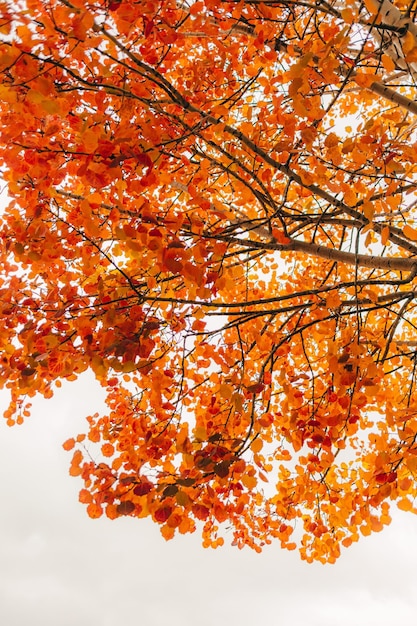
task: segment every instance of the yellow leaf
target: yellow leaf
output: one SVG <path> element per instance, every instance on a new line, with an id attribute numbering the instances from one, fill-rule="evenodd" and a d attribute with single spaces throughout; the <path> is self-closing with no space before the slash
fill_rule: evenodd
<path id="1" fill-rule="evenodd" d="M 207 433 L 205 427 L 201 426 L 199 426 L 194 429 L 194 436 L 197 441 L 205 441 L 207 438 Z"/>
<path id="2" fill-rule="evenodd" d="M 250 490 L 251 490 L 256 487 L 257 483 L 257 479 L 253 476 L 250 476 L 246 474 L 242 476 L 241 481 L 244 485 L 246 487 Z"/>
<path id="3" fill-rule="evenodd" d="M 134 371 L 137 370 L 138 367 L 136 363 L 132 361 L 128 361 L 124 363 L 123 362 L 121 371 L 124 373 L 129 373 Z"/>
<path id="4" fill-rule="evenodd" d="M 233 394 L 233 388 L 231 385 L 225 384 L 221 384 L 219 388 L 219 393 L 221 397 L 227 400 L 231 398 Z"/>
<path id="5" fill-rule="evenodd" d="M 368 536 L 371 534 L 372 530 L 371 525 L 368 523 L 360 527 L 360 531 L 364 536 Z"/>
<path id="6" fill-rule="evenodd" d="M 406 511 L 410 511 L 413 507 L 411 502 L 407 498 L 403 498 L 397 502 L 397 505 L 400 510 Z"/>
<path id="7" fill-rule="evenodd" d="M 53 115 L 60 112 L 61 110 L 60 99 L 55 99 L 47 98 L 42 101 L 41 105 L 45 112 L 51 115 Z"/>

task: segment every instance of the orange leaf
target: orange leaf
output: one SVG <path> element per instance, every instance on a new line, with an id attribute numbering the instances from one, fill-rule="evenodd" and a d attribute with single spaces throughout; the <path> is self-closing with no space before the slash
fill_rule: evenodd
<path id="1" fill-rule="evenodd" d="M 111 457 L 114 453 L 114 447 L 112 444 L 106 443 L 102 445 L 101 449 L 103 456 L 107 457 Z"/>
<path id="2" fill-rule="evenodd" d="M 75 440 L 74 438 L 70 438 L 63 443 L 62 446 L 65 449 L 63 450 L 69 451 L 74 448 L 75 444 Z"/>
<path id="3" fill-rule="evenodd" d="M 403 229 L 403 233 L 406 238 L 411 240 L 413 241 L 417 241 L 417 229 L 414 228 L 408 225 L 405 225 Z"/>
<path id="4" fill-rule="evenodd" d="M 381 232 L 381 241 L 382 245 L 386 245 L 389 239 L 390 235 L 390 230 L 388 226 L 384 226 Z"/>
<path id="5" fill-rule="evenodd" d="M 411 511 L 413 507 L 413 506 L 409 499 L 407 498 L 401 498 L 397 503 L 397 505 L 400 510 L 407 511 Z"/>
<path id="6" fill-rule="evenodd" d="M 365 0 L 363 19 L 393 41 L 376 57 L 377 42 L 369 38 L 355 68 L 360 3 L 339 3 L 339 18 L 321 11 L 318 2 L 294 2 L 283 40 L 276 36 L 282 10 L 279 2 L 227 2 L 208 0 L 187 3 L 108 1 L 31 2 L 3 2 L 0 44 L 0 163 L 10 199 L 1 210 L 0 283 L 1 358 L 0 386 L 9 389 L 11 401 L 3 416 L 10 427 L 29 416 L 31 397 L 50 398 L 58 387 L 90 372 L 105 393 L 106 411 L 89 415 L 87 434 L 66 439 L 62 448 L 73 453 L 69 473 L 82 483 L 79 497 L 91 517 L 153 519 L 166 539 L 201 528 L 205 546 L 221 546 L 220 524 L 225 524 L 235 544 L 260 550 L 264 542 L 278 540 L 289 550 L 299 545 L 302 559 L 333 562 L 345 546 L 389 523 L 389 499 L 402 509 L 414 511 L 417 423 L 417 375 L 413 357 L 417 311 L 410 303 L 416 259 L 417 228 L 413 181 L 417 152 L 413 114 L 411 66 L 417 61 L 417 42 L 411 30 L 385 32 L 387 18 L 379 0 Z M 380 86 L 403 55 L 401 98 Z M 322 95 L 336 92 L 329 113 Z"/>
<path id="7" fill-rule="evenodd" d="M 92 502 L 87 507 L 87 512 L 90 518 L 96 519 L 102 516 L 103 512 L 102 507 L 96 503 Z"/>

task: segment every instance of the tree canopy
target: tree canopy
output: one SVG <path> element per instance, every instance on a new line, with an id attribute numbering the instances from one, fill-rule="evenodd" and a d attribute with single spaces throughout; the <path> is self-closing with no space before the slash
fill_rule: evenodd
<path id="1" fill-rule="evenodd" d="M 400 0 L 330 1 L 261 0 L 8 0 L 0 2 L 0 169 L 10 200 L 1 217 L 0 314 L 0 384 L 11 391 L 11 403 L 5 415 L 8 424 L 20 423 L 30 414 L 30 399 L 38 393 L 48 399 L 58 385 L 91 369 L 107 394 L 108 414 L 88 416 L 88 431 L 63 443 L 73 453 L 70 473 L 84 481 L 79 497 L 91 517 L 151 516 L 166 539 L 200 528 L 205 546 L 220 546 L 225 540 L 258 550 L 276 538 L 285 549 L 299 549 L 303 559 L 334 562 L 344 547 L 390 522 L 390 504 L 417 513 L 416 279 L 417 275 L 417 88 L 417 2 Z"/>

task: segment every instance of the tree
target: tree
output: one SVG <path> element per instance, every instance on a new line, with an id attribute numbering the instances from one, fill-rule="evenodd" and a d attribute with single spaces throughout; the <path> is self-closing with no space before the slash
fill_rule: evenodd
<path id="1" fill-rule="evenodd" d="M 417 184 L 416 100 L 417 34 L 415 1 L 392 0 L 339 1 L 218 0 L 24 0 L 0 3 L 0 163 L 11 201 L 1 217 L 1 384 L 11 391 L 11 404 L 5 415 L 8 424 L 21 423 L 30 411 L 31 396 L 51 397 L 54 388 L 90 369 L 107 392 L 108 415 L 88 417 L 89 431 L 63 444 L 73 455 L 70 472 L 85 482 L 79 496 L 91 517 L 152 516 L 166 539 L 202 527 L 204 546 L 221 546 L 226 531 L 238 547 L 249 545 L 257 550 L 276 539 L 308 560 L 335 561 L 343 547 L 390 522 L 390 502 L 395 501 L 400 509 L 416 512 L 417 430 L 416 368 Z"/>

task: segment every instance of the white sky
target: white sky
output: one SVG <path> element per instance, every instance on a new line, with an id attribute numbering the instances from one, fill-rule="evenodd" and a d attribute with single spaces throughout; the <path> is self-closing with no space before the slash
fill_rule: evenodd
<path id="1" fill-rule="evenodd" d="M 84 376 L 80 381 L 65 385 L 53 399 L 35 402 L 33 415 L 23 426 L 10 428 L 0 421 L 0 624 L 4 626 L 181 626 L 253 626 L 391 626 L 395 624 L 415 624 L 417 613 L 417 517 L 397 511 L 391 526 L 381 533 L 365 538 L 344 552 L 336 566 L 308 565 L 299 559 L 298 553 L 282 551 L 276 543 L 260 554 L 225 546 L 215 551 L 202 549 L 198 535 L 180 536 L 169 543 L 163 540 L 156 525 L 150 521 L 127 518 L 90 520 L 78 500 L 79 479 L 70 477 L 68 471 L 71 455 L 62 449 L 61 443 L 70 436 L 85 430 L 83 417 L 101 408 L 101 393 L 92 377 Z M 1 411 L 8 401 L 3 393 Z"/>

